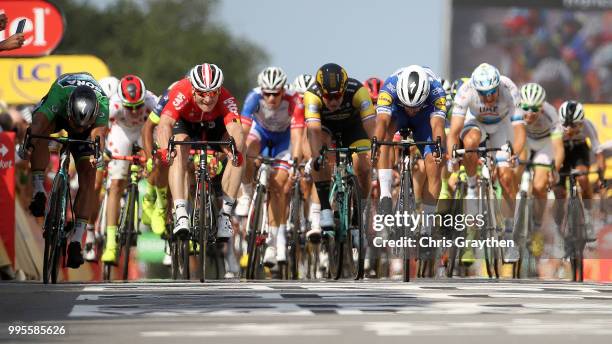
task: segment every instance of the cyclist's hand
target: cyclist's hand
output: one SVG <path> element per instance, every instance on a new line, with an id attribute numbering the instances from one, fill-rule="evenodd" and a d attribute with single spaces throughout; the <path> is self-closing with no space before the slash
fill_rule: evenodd
<path id="1" fill-rule="evenodd" d="M 307 175 L 311 175 L 312 165 L 312 159 L 309 159 L 306 163 L 304 167 L 304 174 Z"/>
<path id="2" fill-rule="evenodd" d="M 97 169 L 103 169 L 105 165 L 104 157 L 101 153 L 100 155 L 97 159 L 94 155 L 90 156 L 90 162 L 91 166 Z"/>
<path id="3" fill-rule="evenodd" d="M 22 160 L 26 161 L 30 159 L 32 152 L 32 148 L 26 149 L 24 144 L 21 144 L 19 147 L 18 151 L 17 149 L 17 154 L 21 160 Z"/>
<path id="4" fill-rule="evenodd" d="M 553 170 L 549 175 L 550 177 L 550 181 L 549 181 L 551 186 L 553 186 L 559 183 L 560 178 L 559 173 L 557 170 Z"/>
<path id="5" fill-rule="evenodd" d="M 169 163 L 169 154 L 168 149 L 164 148 L 165 149 L 158 149 L 157 152 L 158 156 L 162 163 L 167 164 Z"/>

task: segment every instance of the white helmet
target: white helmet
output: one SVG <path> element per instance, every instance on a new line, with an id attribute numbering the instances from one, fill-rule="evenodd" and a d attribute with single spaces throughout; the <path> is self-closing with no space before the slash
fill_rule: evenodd
<path id="1" fill-rule="evenodd" d="M 258 76 L 258 83 L 259 87 L 263 90 L 276 91 L 283 89 L 285 85 L 287 80 L 287 76 L 281 68 L 277 67 L 266 67 Z"/>
<path id="2" fill-rule="evenodd" d="M 579 102 L 571 100 L 570 101 L 566 101 L 560 106 L 559 110 L 559 114 L 560 120 L 562 125 L 568 126 L 574 123 L 582 123 L 584 119 L 584 114 L 583 105 Z"/>
<path id="3" fill-rule="evenodd" d="M 110 98 L 112 96 L 117 92 L 117 90 L 119 83 L 119 79 L 113 76 L 109 76 L 104 78 L 103 78 L 98 81 L 99 84 L 106 95 L 106 96 Z"/>
<path id="4" fill-rule="evenodd" d="M 219 67 L 214 64 L 204 63 L 205 64 L 197 65 L 192 68 L 189 74 L 189 79 L 193 88 L 199 91 L 205 92 L 209 91 L 213 91 L 218 89 L 222 86 L 223 82 L 223 73 Z"/>
<path id="5" fill-rule="evenodd" d="M 429 76 L 422 66 L 415 65 L 411 65 L 400 71 L 396 87 L 398 96 L 400 100 L 405 106 L 412 107 L 420 106 L 428 98 L 430 91 L 430 85 Z"/>
<path id="6" fill-rule="evenodd" d="M 309 74 L 302 74 L 297 76 L 291 85 L 291 89 L 298 93 L 302 94 L 308 90 L 315 82 L 315 80 L 313 76 Z"/>
<path id="7" fill-rule="evenodd" d="M 477 91 L 484 92 L 495 90 L 499 86 L 500 82 L 500 75 L 499 70 L 495 67 L 491 65 L 486 63 L 481 63 L 473 72 L 471 78 L 471 82 L 473 86 Z"/>
<path id="8" fill-rule="evenodd" d="M 521 101 L 521 105 L 530 106 L 540 107 L 544 102 L 546 97 L 546 93 L 542 86 L 536 83 L 527 83 L 521 87 L 520 92 Z"/>

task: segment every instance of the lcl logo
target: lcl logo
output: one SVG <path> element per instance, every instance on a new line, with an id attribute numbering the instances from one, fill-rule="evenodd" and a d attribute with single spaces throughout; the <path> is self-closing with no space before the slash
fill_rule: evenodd
<path id="1" fill-rule="evenodd" d="M 62 65 L 58 64 L 54 65 L 46 63 L 43 63 L 35 65 L 30 69 L 29 69 L 23 65 L 18 65 L 16 69 L 16 76 L 19 81 L 28 82 L 50 82 L 58 78 L 63 74 L 62 69 Z"/>

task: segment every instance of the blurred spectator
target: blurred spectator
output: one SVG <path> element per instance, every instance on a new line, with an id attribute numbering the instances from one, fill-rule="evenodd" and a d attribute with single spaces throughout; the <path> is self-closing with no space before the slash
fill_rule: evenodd
<path id="1" fill-rule="evenodd" d="M 12 35 L 5 40 L 0 42 L 0 51 L 11 50 L 20 48 L 23 46 L 25 38 L 23 33 L 16 34 Z M 8 20 L 6 14 L 2 13 L 0 15 L 0 31 L 5 30 Z"/>

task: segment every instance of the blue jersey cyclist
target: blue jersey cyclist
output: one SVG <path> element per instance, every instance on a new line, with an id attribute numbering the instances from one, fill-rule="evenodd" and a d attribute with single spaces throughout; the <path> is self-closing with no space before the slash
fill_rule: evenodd
<path id="1" fill-rule="evenodd" d="M 438 137 L 445 138 L 446 104 L 446 94 L 438 77 L 428 68 L 416 65 L 411 65 L 396 72 L 386 80 L 378 97 L 377 104 L 376 136 L 379 140 L 391 141 L 396 131 L 407 128 L 412 131 L 414 140 L 419 141 L 432 141 Z M 432 154 L 433 146 L 418 147 L 425 160 L 426 184 L 423 185 L 423 198 L 424 212 L 429 213 L 433 212 L 440 189 L 440 181 L 441 167 Z M 391 212 L 392 203 L 391 199 L 392 171 L 392 152 L 388 146 L 381 146 L 378 164 L 378 173 L 380 188 L 380 203 L 381 211 L 387 214 Z"/>

